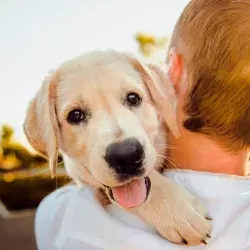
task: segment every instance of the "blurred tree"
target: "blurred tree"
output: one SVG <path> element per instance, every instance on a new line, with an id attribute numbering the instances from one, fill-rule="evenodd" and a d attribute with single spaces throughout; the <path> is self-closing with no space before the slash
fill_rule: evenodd
<path id="1" fill-rule="evenodd" d="M 14 131 L 9 125 L 3 125 L 0 129 L 0 198 L 9 210 L 32 208 L 37 206 L 44 197 L 55 189 L 68 183 L 69 179 L 62 168 L 59 169 L 56 179 L 51 179 L 46 159 L 39 155 L 30 153 L 26 148 L 14 139 Z M 64 166 L 60 163 L 60 167 Z M 60 156 L 59 160 L 62 160 Z"/>
<path id="2" fill-rule="evenodd" d="M 155 60 L 160 63 L 162 63 L 165 59 L 166 53 L 170 39 L 170 38 L 166 36 L 164 37 L 156 37 L 156 36 L 144 33 L 137 33 L 136 36 L 136 40 L 139 46 L 139 52 L 146 58 L 150 60 Z"/>
<path id="3" fill-rule="evenodd" d="M 39 155 L 30 153 L 25 147 L 18 142 L 13 139 L 14 130 L 8 125 L 3 125 L 0 132 L 0 171 L 5 172 L 5 171 L 9 171 L 20 168 L 28 168 L 32 166 L 42 164 L 47 162 L 45 158 Z"/>

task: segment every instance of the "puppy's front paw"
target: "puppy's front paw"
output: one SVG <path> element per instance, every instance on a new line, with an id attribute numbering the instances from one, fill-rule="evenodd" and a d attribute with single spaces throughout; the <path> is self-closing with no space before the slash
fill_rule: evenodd
<path id="1" fill-rule="evenodd" d="M 168 196 L 163 196 L 159 205 L 160 209 L 156 212 L 159 213 L 157 229 L 162 236 L 166 238 L 170 241 L 174 243 L 191 245 L 206 244 L 206 241 L 210 238 L 211 228 L 211 223 L 208 221 L 212 219 L 208 217 L 206 209 L 203 206 L 196 198 L 181 188 L 177 187 L 175 190 L 175 196 L 171 201 Z"/>
<path id="2" fill-rule="evenodd" d="M 210 239 L 211 225 L 209 222 L 210 218 L 207 216 L 207 212 L 203 205 L 199 202 L 200 201 L 183 188 L 165 178 L 158 173 L 153 172 L 150 177 L 151 181 L 151 194 L 146 203 L 136 209 L 136 212 L 144 219 L 154 226 L 163 237 L 174 243 L 181 244 L 196 245 L 201 244 L 205 244 L 209 237 Z"/>

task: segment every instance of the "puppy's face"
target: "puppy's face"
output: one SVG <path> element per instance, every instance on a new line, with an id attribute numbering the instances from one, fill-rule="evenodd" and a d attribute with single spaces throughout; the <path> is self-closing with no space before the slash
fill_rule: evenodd
<path id="1" fill-rule="evenodd" d="M 154 139 L 158 130 L 158 123 L 156 110 L 150 99 L 150 97 L 145 85 L 137 72 L 128 63 L 127 65 L 119 61 L 108 63 L 100 61 L 98 65 L 93 62 L 86 61 L 86 64 L 82 63 L 80 71 L 77 64 L 70 64 L 64 69 L 60 75 L 60 83 L 57 89 L 57 95 L 56 106 L 58 121 L 60 125 L 60 132 L 61 138 L 60 146 L 64 153 L 77 162 L 86 167 L 96 180 L 102 184 L 112 187 L 149 173 L 156 163 L 156 152 L 154 146 Z"/>
<path id="2" fill-rule="evenodd" d="M 149 192 L 150 180 L 145 178 L 156 165 L 158 151 L 165 151 L 163 146 L 156 144 L 161 141 L 162 145 L 165 143 L 165 137 L 159 134 L 160 128 L 159 115 L 151 96 L 149 89 L 141 73 L 137 71 L 127 57 L 117 54 L 107 53 L 91 53 L 85 56 L 77 58 L 62 65 L 57 72 L 57 78 L 54 91 L 54 100 L 55 119 L 58 126 L 56 137 L 58 147 L 73 164 L 71 168 L 78 168 L 73 171 L 68 168 L 68 173 L 74 173 L 73 179 L 86 180 L 84 175 L 88 175 L 92 182 L 109 190 L 108 194 L 122 206 L 129 207 L 138 205 L 145 201 Z M 129 189 L 133 194 L 128 197 Z"/>

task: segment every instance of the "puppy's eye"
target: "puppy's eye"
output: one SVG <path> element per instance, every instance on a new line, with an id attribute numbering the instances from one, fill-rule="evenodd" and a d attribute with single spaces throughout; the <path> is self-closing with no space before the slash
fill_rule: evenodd
<path id="1" fill-rule="evenodd" d="M 126 99 L 127 102 L 129 106 L 138 106 L 140 105 L 142 100 L 140 96 L 136 93 L 134 92 L 130 92 L 132 93 L 128 93 Z"/>
<path id="2" fill-rule="evenodd" d="M 75 109 L 75 110 L 70 111 L 67 118 L 67 121 L 72 124 L 78 124 L 85 120 L 86 120 L 86 115 L 84 111 L 83 113 L 83 111 L 79 109 Z"/>

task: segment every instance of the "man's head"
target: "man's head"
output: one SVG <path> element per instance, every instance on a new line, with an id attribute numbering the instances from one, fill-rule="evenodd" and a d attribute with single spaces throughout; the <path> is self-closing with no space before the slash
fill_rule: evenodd
<path id="1" fill-rule="evenodd" d="M 189 131 L 204 134 L 210 137 L 225 148 L 234 151 L 249 148 L 250 144 L 250 0 L 193 0 L 188 5 L 183 12 L 176 25 L 171 41 L 168 61 L 169 63 L 169 75 L 172 82 L 175 86 L 179 98 L 178 113 L 178 117 L 185 128 Z"/>

